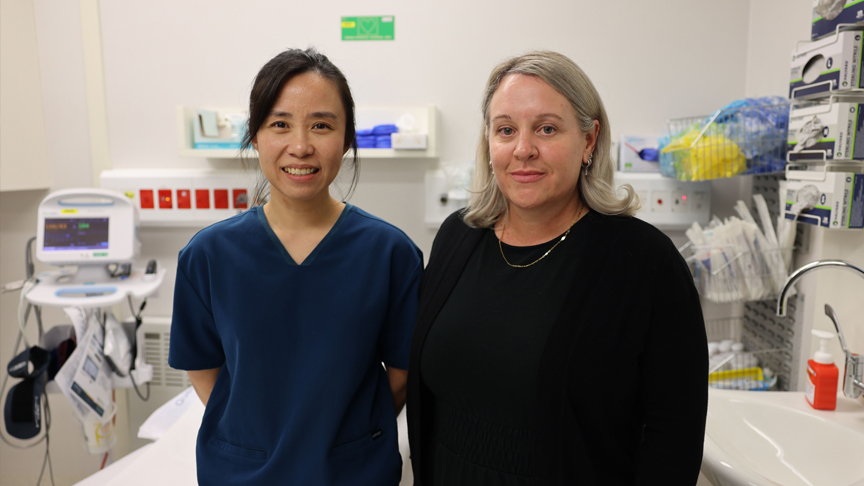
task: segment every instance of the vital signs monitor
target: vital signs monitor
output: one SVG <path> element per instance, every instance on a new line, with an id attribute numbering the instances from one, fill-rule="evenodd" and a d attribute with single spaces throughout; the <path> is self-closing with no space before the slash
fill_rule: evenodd
<path id="1" fill-rule="evenodd" d="M 59 265 L 82 265 L 132 262 L 139 255 L 140 243 L 137 238 L 138 216 L 131 201 L 121 193 L 102 189 L 70 189 L 52 193 L 39 205 L 36 257 L 44 263 Z"/>

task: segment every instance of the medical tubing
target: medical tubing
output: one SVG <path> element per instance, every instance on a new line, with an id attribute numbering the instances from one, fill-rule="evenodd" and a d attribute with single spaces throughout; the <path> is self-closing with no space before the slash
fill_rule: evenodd
<path id="1" fill-rule="evenodd" d="M 4 443 L 13 448 L 21 450 L 26 450 L 35 447 L 45 440 L 46 446 L 45 459 L 37 482 L 37 486 L 41 483 L 46 461 L 49 467 L 49 472 L 52 486 L 54 486 L 53 469 L 50 457 L 49 438 L 51 419 L 50 407 L 47 393 L 43 388 L 43 413 L 45 428 L 45 432 L 43 436 L 34 442 L 23 446 L 17 444 L 13 444 L 4 434 L 2 428 L 0 428 L 0 438 Z M 27 282 L 32 281 L 34 272 L 32 261 L 30 257 L 32 244 L 36 237 L 29 238 L 26 248 L 26 262 Z M 24 314 L 24 325 L 29 317 L 30 308 L 33 307 L 39 325 L 40 339 L 41 341 L 42 334 L 41 309 L 37 306 L 33 306 L 29 303 Z M 17 352 L 22 340 L 27 342 L 23 332 L 25 326 L 21 324 L 19 319 L 19 332 L 13 349 L 12 356 L 17 356 Z M 0 398 L 4 397 L 9 376 L 8 372 L 4 377 L 0 390 Z M 22 287 L 22 299 L 26 292 Z M 19 299 L 19 317 L 20 313 L 21 302 Z"/>
<path id="2" fill-rule="evenodd" d="M 35 236 L 30 237 L 26 243 L 25 264 L 25 275 L 28 280 L 33 277 L 35 271 L 35 267 L 33 262 L 32 253 L 32 243 L 38 238 Z"/>
<path id="3" fill-rule="evenodd" d="M 148 401 L 150 397 L 150 382 L 146 383 L 146 397 L 142 395 L 138 387 L 132 372 L 135 368 L 135 362 L 137 359 L 137 332 L 142 322 L 141 314 L 146 306 L 147 300 L 145 299 L 142 303 L 137 313 L 135 312 L 132 300 L 131 295 L 127 295 L 127 300 L 129 305 L 130 311 L 136 322 L 133 334 L 133 340 L 132 344 L 133 356 L 132 364 L 130 368 L 129 376 L 135 391 L 139 398 L 143 401 Z"/>
<path id="4" fill-rule="evenodd" d="M 19 297 L 18 316 L 18 322 L 19 332 L 24 341 L 26 347 L 28 350 L 31 346 L 28 339 L 26 337 L 25 331 L 26 323 L 28 319 L 32 304 L 27 303 L 26 307 L 24 306 L 26 293 L 32 289 L 33 285 L 33 280 L 27 280 L 23 286 Z M 12 351 L 13 353 L 18 350 L 17 349 Z"/>
<path id="5" fill-rule="evenodd" d="M 46 428 L 46 436 L 45 434 L 46 448 L 45 457 L 41 468 L 39 477 L 36 486 L 40 486 L 42 478 L 44 474 L 46 462 L 48 466 L 51 483 L 52 486 L 56 485 L 55 484 L 53 476 L 53 467 L 50 455 L 50 439 L 48 435 L 48 431 L 50 427 L 51 417 L 47 394 L 43 389 L 43 394 L 45 406 L 44 417 Z"/>
<path id="6" fill-rule="evenodd" d="M 24 450 L 32 448 L 39 444 L 43 441 L 47 441 L 50 426 L 50 422 L 46 420 L 45 433 L 39 440 L 25 446 L 22 446 L 14 444 L 8 440 L 0 428 L 0 439 L 9 446 L 17 449 Z M 19 331 L 14 348 L 13 347 L 12 357 L 17 356 L 18 349 L 23 337 L 26 344 L 26 339 L 23 335 L 23 327 L 19 326 Z M 6 373 L 3 380 L 2 385 L 0 385 L 0 398 L 4 397 L 9 377 L 9 373 Z M 44 409 L 48 410 L 49 406 L 48 405 L 47 395 L 43 390 L 43 395 L 45 396 Z M 25 323 L 29 313 L 30 304 L 28 304 L 27 312 L 25 312 Z M 36 306 L 37 312 L 37 316 L 40 316 L 38 309 Z M 29 349 L 29 346 L 25 349 Z"/>
<path id="7" fill-rule="evenodd" d="M 35 306 L 33 307 L 35 318 L 36 318 L 38 334 L 39 342 L 42 343 L 44 335 L 44 330 L 42 321 L 41 316 L 41 306 Z"/>
<path id="8" fill-rule="evenodd" d="M 46 420 L 45 434 L 39 439 L 32 443 L 23 446 L 14 444 L 6 437 L 1 428 L 0 429 L 0 439 L 6 444 L 16 449 L 23 450 L 29 449 L 34 447 L 47 439 L 50 427 L 50 423 Z M 5 397 L 6 388 L 10 374 L 6 373 L 3 380 L 2 385 L 0 385 L 0 398 Z M 17 352 L 23 336 L 23 334 L 20 330 L 13 350 L 12 356 L 17 356 Z M 48 407 L 47 395 L 45 395 L 46 400 L 45 400 L 43 408 L 47 409 Z"/>
<path id="9" fill-rule="evenodd" d="M 150 397 L 150 382 L 146 383 L 146 389 L 147 393 L 145 397 L 140 392 L 134 377 L 130 369 L 129 377 L 132 382 L 135 392 L 142 401 L 148 401 Z"/>

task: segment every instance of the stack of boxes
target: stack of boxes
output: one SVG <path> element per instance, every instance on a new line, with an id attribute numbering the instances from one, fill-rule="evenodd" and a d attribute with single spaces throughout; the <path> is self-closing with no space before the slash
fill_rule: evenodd
<path id="1" fill-rule="evenodd" d="M 864 77 L 861 72 L 864 61 L 864 3 L 859 0 L 814 0 L 814 17 L 811 29 L 811 42 L 799 42 L 792 55 L 789 97 L 793 102 L 789 120 L 787 181 L 785 185 L 785 208 L 787 220 L 796 218 L 789 210 L 797 201 L 797 196 L 803 187 L 812 186 L 819 191 L 818 201 L 813 208 L 803 210 L 797 220 L 828 228 L 864 228 L 864 103 Z"/>

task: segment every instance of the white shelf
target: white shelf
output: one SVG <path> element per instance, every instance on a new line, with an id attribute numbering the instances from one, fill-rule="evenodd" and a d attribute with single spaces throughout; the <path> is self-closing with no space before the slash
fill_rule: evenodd
<path id="1" fill-rule="evenodd" d="M 180 157 L 195 158 L 228 159 L 239 159 L 239 150 L 235 149 L 197 149 L 187 147 L 178 149 Z M 257 152 L 253 150 L 244 152 L 247 158 L 257 158 Z"/>
<path id="2" fill-rule="evenodd" d="M 424 106 L 358 107 L 355 115 L 358 129 L 370 128 L 374 125 L 392 123 L 402 114 L 411 113 L 417 121 L 417 132 L 427 134 L 427 149 L 423 150 L 376 149 L 362 148 L 357 151 L 361 160 L 380 159 L 432 159 L 438 157 L 437 144 L 437 110 L 434 104 Z M 194 149 L 193 134 L 193 120 L 197 113 L 197 107 L 179 106 L 177 111 L 178 133 L 178 152 L 181 157 L 218 159 L 239 159 L 239 149 Z M 206 107 L 219 112 L 237 113 L 244 110 L 237 108 L 218 108 Z M 250 158 L 257 158 L 257 151 L 251 150 L 243 154 Z"/>

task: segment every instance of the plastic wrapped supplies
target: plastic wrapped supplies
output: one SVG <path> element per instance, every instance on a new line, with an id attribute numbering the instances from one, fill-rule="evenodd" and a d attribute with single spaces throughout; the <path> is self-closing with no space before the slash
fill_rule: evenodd
<path id="1" fill-rule="evenodd" d="M 671 154 L 675 177 L 680 180 L 693 181 L 735 176 L 747 170 L 746 160 L 743 153 L 737 145 L 721 133 L 711 134 L 701 134 L 698 126 L 694 125 L 684 132 L 680 134 L 661 150 L 663 154 Z"/>
<path id="2" fill-rule="evenodd" d="M 771 299 L 782 289 L 787 277 L 787 267 L 784 257 L 789 249 L 780 245 L 763 200 L 758 194 L 755 198 L 764 229 L 760 229 L 746 205 L 740 200 L 735 208 L 741 218 L 731 217 L 723 221 L 716 218 L 704 229 L 696 222 L 685 233 L 690 241 L 687 246 L 693 254 L 685 259 L 690 266 L 695 284 L 701 295 L 711 301 L 723 303 Z"/>
<path id="3" fill-rule="evenodd" d="M 789 101 L 779 97 L 737 100 L 718 110 L 710 117 L 669 120 L 669 136 L 661 140 L 660 167 L 664 175 L 690 181 L 730 177 L 741 174 L 765 173 L 782 171 L 785 165 L 786 142 L 788 131 Z"/>
<path id="4" fill-rule="evenodd" d="M 844 0 L 818 0 L 814 8 L 814 12 L 828 20 L 833 20 L 843 11 L 846 1 Z"/>

